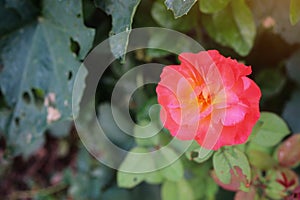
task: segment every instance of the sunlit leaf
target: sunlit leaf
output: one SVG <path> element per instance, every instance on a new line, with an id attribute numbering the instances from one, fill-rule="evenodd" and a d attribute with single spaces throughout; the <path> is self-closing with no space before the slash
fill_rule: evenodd
<path id="1" fill-rule="evenodd" d="M 300 19 L 300 1 L 298 0 L 291 0 L 290 3 L 290 20 L 292 25 L 295 25 Z"/>
<path id="2" fill-rule="evenodd" d="M 218 12 L 214 13 L 210 15 L 204 15 L 202 19 L 205 28 L 210 36 L 218 42 L 223 45 L 228 46 L 234 49 L 238 53 L 243 56 L 248 54 L 252 48 L 254 40 L 256 33 L 256 29 L 251 11 L 248 7 L 244 0 L 239 0 L 232 2 L 224 9 Z"/>

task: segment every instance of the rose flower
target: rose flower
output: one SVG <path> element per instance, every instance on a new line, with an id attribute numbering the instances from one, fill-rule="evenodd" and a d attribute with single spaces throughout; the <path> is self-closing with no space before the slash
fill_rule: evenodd
<path id="1" fill-rule="evenodd" d="M 196 54 L 192 53 L 183 53 L 179 55 L 180 65 L 171 65 L 164 68 L 160 77 L 161 79 L 156 89 L 159 103 L 162 107 L 160 115 L 165 128 L 169 130 L 171 135 L 181 140 L 196 140 L 203 148 L 216 150 L 223 146 L 241 144 L 246 142 L 255 124 L 260 117 L 259 102 L 261 96 L 261 92 L 258 86 L 250 79 L 246 76 L 252 73 L 251 68 L 244 65 L 231 58 L 226 58 L 214 50 L 202 51 Z"/>

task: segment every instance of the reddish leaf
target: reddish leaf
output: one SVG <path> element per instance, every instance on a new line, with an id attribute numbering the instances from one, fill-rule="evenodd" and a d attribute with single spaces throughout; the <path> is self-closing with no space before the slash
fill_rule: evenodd
<path id="1" fill-rule="evenodd" d="M 295 134 L 297 135 L 293 135 L 283 142 L 279 147 L 277 151 L 277 158 L 279 162 L 280 165 L 286 167 L 293 167 L 299 164 L 300 160 L 300 134 Z"/>
<path id="2" fill-rule="evenodd" d="M 255 200 L 255 199 L 257 196 L 256 189 L 254 187 L 250 187 L 250 191 L 249 192 L 239 191 L 236 193 L 234 200 Z"/>
<path id="3" fill-rule="evenodd" d="M 212 170 L 211 175 L 212 177 L 217 184 L 223 188 L 227 190 L 233 191 L 237 191 L 242 187 L 250 187 L 250 183 L 247 181 L 247 177 L 243 174 L 242 170 L 238 166 L 234 166 L 234 170 L 232 169 L 230 170 L 231 178 L 230 183 L 228 184 L 226 184 L 220 181 L 217 176 L 214 170 L 213 172 Z"/>

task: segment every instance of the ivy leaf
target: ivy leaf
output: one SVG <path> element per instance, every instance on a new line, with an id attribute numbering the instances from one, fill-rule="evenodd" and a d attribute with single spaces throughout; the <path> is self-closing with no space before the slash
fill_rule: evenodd
<path id="1" fill-rule="evenodd" d="M 249 187 L 249 184 L 251 180 L 251 171 L 249 163 L 247 158 L 245 154 L 239 150 L 235 148 L 225 148 L 227 149 L 217 151 L 214 155 L 213 158 L 213 164 L 215 172 L 217 177 L 222 183 L 226 184 L 230 184 L 232 180 L 239 180 L 240 184 L 239 189 L 244 191 L 248 191 Z"/>
<path id="2" fill-rule="evenodd" d="M 178 18 L 184 15 L 188 15 L 187 14 L 190 10 L 197 0 L 165 0 L 165 4 L 167 7 L 167 8 L 172 10 L 175 18 Z"/>
<path id="3" fill-rule="evenodd" d="M 171 200 L 169 199 L 175 200 L 179 200 L 183 199 L 188 200 L 193 200 L 194 198 L 193 191 L 191 187 L 188 183 L 188 182 L 183 179 L 182 180 L 175 182 L 167 181 L 163 183 L 162 188 L 161 194 L 162 200 Z"/>
<path id="4" fill-rule="evenodd" d="M 199 7 L 201 12 L 206 13 L 208 14 L 217 12 L 225 8 L 231 0 L 213 0 L 215 1 L 207 0 L 201 0 L 199 3 Z"/>
<path id="5" fill-rule="evenodd" d="M 71 117 L 71 95 L 75 74 L 80 64 L 79 60 L 83 58 L 90 48 L 92 44 L 93 36 L 93 31 L 86 28 L 83 23 L 81 1 L 75 1 L 71 0 L 61 1 L 44 0 L 42 3 L 42 8 L 40 16 L 30 17 L 23 24 L 19 21 L 13 29 L 5 30 L 5 35 L 0 36 L 0 65 L 5 66 L 0 74 L 0 87 L 7 104 L 12 110 L 10 118 L 5 132 L 9 148 L 13 150 L 12 154 L 16 155 L 19 154 L 28 155 L 42 144 L 43 140 L 43 133 L 46 129 L 53 121 L 60 120 Z M 71 51 L 71 45 L 76 45 L 78 48 L 76 52 Z M 17 5 L 13 5 L 17 9 Z"/>
<path id="6" fill-rule="evenodd" d="M 204 15 L 202 19 L 205 27 L 209 35 L 222 45 L 228 46 L 234 49 L 238 53 L 243 56 L 247 55 L 250 51 L 252 49 L 256 33 L 256 29 L 253 17 L 251 11 L 247 5 L 244 0 L 238 0 L 233 2 L 232 2 L 224 9 L 216 13 L 209 15 Z"/>
<path id="7" fill-rule="evenodd" d="M 125 57 L 125 53 L 127 49 L 128 42 L 130 31 L 132 27 L 133 18 L 137 8 L 140 2 L 140 0 L 126 0 L 128 1 L 120 0 L 95 0 L 95 5 L 100 8 L 107 13 L 107 14 L 112 16 L 112 29 L 110 35 L 113 35 L 126 31 L 126 34 L 122 34 L 122 35 L 117 37 L 113 37 L 109 39 L 111 50 L 115 58 L 122 58 L 124 62 Z"/>
<path id="8" fill-rule="evenodd" d="M 286 136 L 290 133 L 289 129 L 284 120 L 277 115 L 273 113 L 267 112 L 262 112 L 259 121 L 263 122 L 263 123 L 261 127 L 255 136 L 251 141 L 262 146 L 269 147 L 273 146 L 277 144 Z"/>
<path id="9" fill-rule="evenodd" d="M 295 25 L 300 19 L 300 1 L 298 0 L 291 0 L 290 3 L 290 21 L 292 25 Z"/>

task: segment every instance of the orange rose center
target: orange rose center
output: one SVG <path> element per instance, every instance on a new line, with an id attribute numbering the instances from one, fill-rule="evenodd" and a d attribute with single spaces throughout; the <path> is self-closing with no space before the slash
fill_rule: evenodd
<path id="1" fill-rule="evenodd" d="M 211 106 L 211 95 L 208 95 L 205 97 L 202 92 L 198 95 L 198 100 L 199 106 L 200 104 L 203 110 L 206 109 L 210 104 Z"/>

